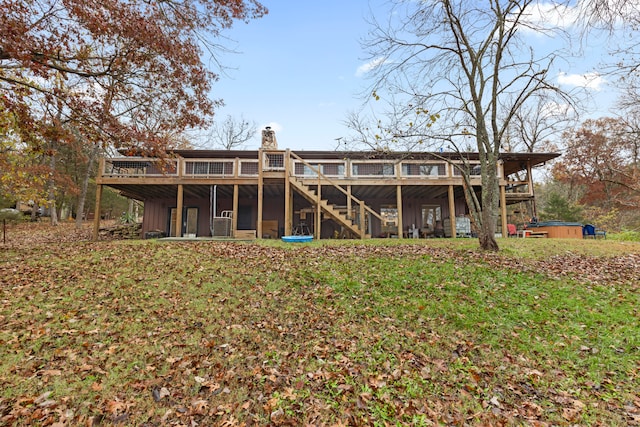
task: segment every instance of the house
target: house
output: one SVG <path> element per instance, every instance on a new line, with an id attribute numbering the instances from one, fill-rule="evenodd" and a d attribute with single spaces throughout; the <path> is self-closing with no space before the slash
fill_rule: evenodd
<path id="1" fill-rule="evenodd" d="M 469 236 L 472 232 L 463 192 L 463 179 L 457 166 L 470 168 L 471 182 L 478 193 L 481 189 L 478 153 L 299 151 L 278 149 L 272 131 L 266 128 L 263 132 L 262 148 L 255 150 L 174 150 L 167 159 L 127 156 L 102 159 L 97 180 L 96 207 L 100 206 L 102 187 L 106 185 L 120 191 L 124 196 L 144 202 L 143 236 L 150 237 L 159 235 L 198 237 L 277 238 L 283 235 L 312 233 L 316 238 L 349 237 L 354 238 L 387 237 Z M 556 157 L 557 153 L 502 153 L 498 166 L 501 203 L 501 218 L 497 228 L 507 235 L 506 205 L 534 199 L 531 169 Z M 96 214 L 94 226 L 96 237 L 100 219 Z"/>

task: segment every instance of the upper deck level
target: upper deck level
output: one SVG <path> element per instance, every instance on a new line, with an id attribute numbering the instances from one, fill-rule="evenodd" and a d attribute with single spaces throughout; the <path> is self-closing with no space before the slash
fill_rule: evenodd
<path id="1" fill-rule="evenodd" d="M 212 178 L 241 179 L 252 178 L 257 179 L 261 173 L 268 173 L 270 177 L 284 177 L 287 170 L 286 162 L 289 162 L 288 174 L 301 178 L 318 178 L 318 168 L 323 176 L 336 180 L 381 179 L 412 179 L 436 180 L 445 178 L 459 178 L 462 172 L 454 166 L 444 161 L 428 160 L 398 160 L 390 159 L 380 160 L 334 159 L 308 160 L 288 159 L 284 152 L 265 152 L 262 159 L 230 158 L 170 158 L 162 160 L 139 157 L 118 157 L 105 159 L 100 176 L 105 179 L 112 178 L 181 178 L 187 180 L 191 179 Z M 462 162 L 456 162 L 462 167 L 470 167 L 471 177 L 480 177 L 479 161 L 466 165 Z"/>
<path id="2" fill-rule="evenodd" d="M 199 150 L 180 150 L 163 159 L 129 156 L 106 158 L 102 160 L 98 177 L 98 183 L 112 186 L 131 185 L 188 185 L 227 184 L 254 185 L 262 180 L 283 181 L 289 176 L 311 183 L 366 186 L 407 185 L 424 186 L 463 185 L 463 171 L 468 172 L 472 185 L 481 186 L 480 165 L 477 153 L 393 153 L 359 152 L 296 152 L 289 150 L 261 150 L 251 151 Z M 531 168 L 558 156 L 554 153 L 504 153 L 498 162 L 498 176 L 508 195 L 523 196 L 532 195 Z"/>

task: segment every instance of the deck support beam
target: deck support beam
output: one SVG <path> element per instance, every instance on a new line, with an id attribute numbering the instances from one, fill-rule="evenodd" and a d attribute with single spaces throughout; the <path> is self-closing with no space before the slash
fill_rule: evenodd
<path id="1" fill-rule="evenodd" d="M 96 186 L 96 194 L 94 219 L 93 230 L 92 240 L 97 242 L 99 238 L 100 218 L 101 202 L 103 187 L 102 183 Z"/>
<path id="2" fill-rule="evenodd" d="M 454 194 L 454 186 L 449 184 L 448 189 L 449 215 L 450 224 L 451 232 L 451 238 L 457 238 L 456 221 L 455 203 Z"/>
<path id="3" fill-rule="evenodd" d="M 535 191 L 533 179 L 532 174 L 532 167 L 530 159 L 526 164 L 527 172 L 527 176 L 529 193 L 531 196 L 530 202 L 531 201 L 532 216 L 537 217 L 537 209 L 535 195 Z"/>
<path id="4" fill-rule="evenodd" d="M 257 232 L 256 238 L 261 239 L 262 238 L 263 224 L 263 208 L 264 178 L 264 174 L 263 170 L 264 166 L 264 151 L 260 148 L 258 155 L 258 178 L 257 211 L 257 223 L 256 228 Z"/>
<path id="5" fill-rule="evenodd" d="M 239 190 L 239 185 L 234 183 L 233 189 L 232 212 L 233 210 L 232 223 L 232 236 L 235 237 L 237 229 L 238 217 Z"/>
<path id="6" fill-rule="evenodd" d="M 316 213 L 314 230 L 315 238 L 320 241 L 321 233 L 321 220 L 322 216 L 321 203 L 321 183 L 320 176 L 318 176 L 317 193 L 316 209 L 315 212 Z"/>
<path id="7" fill-rule="evenodd" d="M 504 185 L 500 185 L 499 190 L 500 188 L 500 198 L 501 220 L 501 232 L 503 237 L 508 237 L 507 219 L 506 198 L 506 189 Z"/>
<path id="8" fill-rule="evenodd" d="M 346 185 L 347 197 L 346 203 L 347 209 L 347 218 L 353 220 L 352 213 L 352 189 L 351 185 Z M 362 223 L 361 227 L 362 229 L 364 225 Z"/>
<path id="9" fill-rule="evenodd" d="M 365 236 L 367 231 L 365 227 L 365 220 L 366 222 L 365 215 L 365 208 L 364 203 L 362 200 L 360 203 L 359 210 L 361 230 L 361 234 L 360 238 L 365 240 Z"/>
<path id="10" fill-rule="evenodd" d="M 397 184 L 396 188 L 396 192 L 397 214 L 398 215 L 397 222 L 397 229 L 398 227 L 397 233 L 399 239 L 404 237 L 403 229 L 404 229 L 403 223 L 402 194 L 402 186 Z"/>
<path id="11" fill-rule="evenodd" d="M 176 223 L 175 227 L 176 237 L 182 237 L 182 222 L 183 208 L 184 188 L 183 184 L 178 184 L 177 191 L 176 214 Z"/>
<path id="12" fill-rule="evenodd" d="M 284 202 L 284 235 L 291 235 L 293 226 L 293 195 L 291 189 L 291 162 L 290 151 L 288 148 L 285 153 L 285 178 L 284 183 L 285 187 Z"/>

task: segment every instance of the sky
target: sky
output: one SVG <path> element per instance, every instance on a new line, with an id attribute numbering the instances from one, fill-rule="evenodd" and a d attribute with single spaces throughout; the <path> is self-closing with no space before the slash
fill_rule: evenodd
<path id="1" fill-rule="evenodd" d="M 367 63 L 361 42 L 372 28 L 366 19 L 372 14 L 378 17 L 388 12 L 384 0 L 325 0 L 321 1 L 299 0 L 264 0 L 260 2 L 269 9 L 268 15 L 248 23 L 236 22 L 233 28 L 224 33 L 226 39 L 220 42 L 238 53 L 225 54 L 218 58 L 227 68 L 213 87 L 212 98 L 223 100 L 225 105 L 217 110 L 215 120 L 222 121 L 228 116 L 256 123 L 258 131 L 255 138 L 240 148 L 257 149 L 260 144 L 260 131 L 270 125 L 275 131 L 279 148 L 299 150 L 334 150 L 350 131 L 344 124 L 349 112 L 360 110 L 368 84 L 367 72 L 374 64 Z M 593 105 L 599 107 L 601 111 L 589 111 L 596 116 L 606 115 L 613 97 L 606 78 L 597 73 L 598 61 L 606 59 L 602 47 L 593 42 L 584 48 L 584 60 L 561 61 L 552 76 L 562 88 L 585 87 L 594 97 Z M 535 33 L 525 37 L 533 46 L 552 47 L 554 41 Z"/>

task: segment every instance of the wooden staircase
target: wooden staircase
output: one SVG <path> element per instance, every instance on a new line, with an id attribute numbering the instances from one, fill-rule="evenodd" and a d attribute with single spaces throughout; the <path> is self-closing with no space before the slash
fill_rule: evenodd
<path id="1" fill-rule="evenodd" d="M 319 209 L 345 228 L 352 234 L 362 239 L 371 237 L 364 228 L 362 228 L 333 205 L 329 204 L 327 200 L 321 199 L 319 203 Z M 290 176 L 289 180 L 293 188 L 306 199 L 316 207 L 318 204 L 317 192 L 313 189 L 294 176 Z"/>
<path id="2" fill-rule="evenodd" d="M 345 195 L 348 201 L 351 201 L 347 205 L 359 208 L 359 223 L 354 222 L 353 218 L 350 218 L 333 205 L 329 204 L 327 200 L 318 198 L 318 193 L 308 185 L 303 182 L 303 180 L 290 173 L 287 178 L 292 187 L 315 207 L 319 207 L 320 211 L 325 213 L 352 234 L 361 239 L 369 238 L 372 236 L 366 232 L 365 221 L 365 212 L 383 221 L 381 215 L 373 210 L 362 201 L 358 199 L 349 193 L 341 186 L 332 181 L 321 172 L 319 168 L 309 163 L 294 153 L 289 152 L 290 157 L 301 162 L 316 174 L 316 177 L 306 179 L 317 180 L 317 188 L 321 189 L 321 185 L 330 185 Z"/>

